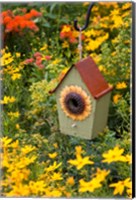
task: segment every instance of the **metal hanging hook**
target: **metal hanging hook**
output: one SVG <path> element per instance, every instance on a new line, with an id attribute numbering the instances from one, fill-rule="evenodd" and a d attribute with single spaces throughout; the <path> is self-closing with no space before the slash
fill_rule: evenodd
<path id="1" fill-rule="evenodd" d="M 88 27 L 89 21 L 91 10 L 95 3 L 96 2 L 94 2 L 90 3 L 90 4 L 87 12 L 85 25 L 81 28 L 77 25 L 78 21 L 79 20 L 74 20 L 74 28 L 78 31 L 82 31 L 86 29 Z"/>

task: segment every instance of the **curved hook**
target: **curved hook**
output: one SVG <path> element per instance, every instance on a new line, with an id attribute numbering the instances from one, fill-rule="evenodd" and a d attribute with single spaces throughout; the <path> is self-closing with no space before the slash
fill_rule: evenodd
<path id="1" fill-rule="evenodd" d="M 85 30 L 88 26 L 89 22 L 89 18 L 90 16 L 91 10 L 95 3 L 93 2 L 91 3 L 90 3 L 87 13 L 86 17 L 86 21 L 85 25 L 81 28 L 77 26 L 77 24 L 78 20 L 74 20 L 74 27 L 77 31 L 81 31 Z"/>

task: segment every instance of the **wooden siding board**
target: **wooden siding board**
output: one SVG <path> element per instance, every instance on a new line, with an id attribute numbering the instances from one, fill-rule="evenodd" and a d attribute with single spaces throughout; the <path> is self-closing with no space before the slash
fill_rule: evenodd
<path id="1" fill-rule="evenodd" d="M 92 138 L 96 137 L 99 133 L 103 131 L 106 126 L 108 117 L 109 105 L 111 94 L 111 92 L 107 94 L 98 100 L 97 101 L 95 113 L 94 120 L 93 129 L 93 133 Z"/>

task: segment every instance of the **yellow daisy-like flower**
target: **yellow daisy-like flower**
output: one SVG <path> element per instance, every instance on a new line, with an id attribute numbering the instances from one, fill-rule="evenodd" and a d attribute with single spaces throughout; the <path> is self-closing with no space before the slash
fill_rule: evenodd
<path id="1" fill-rule="evenodd" d="M 96 179 L 97 177 L 100 182 L 101 182 L 105 180 L 106 176 L 108 176 L 108 175 L 110 172 L 110 170 L 108 170 L 97 168 L 96 175 L 95 173 Z"/>
<path id="2" fill-rule="evenodd" d="M 123 95 L 117 94 L 113 96 L 113 101 L 116 105 L 117 104 L 119 100 L 122 96 Z"/>
<path id="3" fill-rule="evenodd" d="M 75 160 L 74 158 L 73 160 L 71 159 L 67 162 L 70 163 L 70 164 L 75 166 L 77 169 L 78 170 L 82 169 L 85 165 L 90 165 L 94 164 L 94 162 L 90 160 L 89 161 L 89 156 L 83 157 L 81 155 L 77 155 Z"/>
<path id="4" fill-rule="evenodd" d="M 51 177 L 51 179 L 55 181 L 62 180 L 63 180 L 62 174 L 59 172 L 56 173 L 55 171 Z"/>
<path id="5" fill-rule="evenodd" d="M 88 117 L 91 112 L 92 108 L 90 98 L 87 94 L 81 87 L 77 86 L 70 85 L 72 86 L 66 86 L 62 91 L 60 95 L 60 101 L 61 107 L 64 112 L 66 115 L 67 116 L 73 119 L 73 120 L 77 120 L 81 121 Z"/>
<path id="6" fill-rule="evenodd" d="M 119 82 L 116 86 L 117 89 L 123 89 L 127 87 L 127 84 L 124 82 Z"/>
<path id="7" fill-rule="evenodd" d="M 95 189 L 102 187 L 101 183 L 100 182 L 97 178 L 93 178 L 93 179 L 88 182 L 87 182 L 82 179 L 79 180 L 79 185 L 80 183 L 79 187 L 79 191 L 80 193 L 87 192 L 94 192 Z"/>
<path id="8" fill-rule="evenodd" d="M 72 177 L 68 177 L 66 181 L 67 184 L 70 185 L 74 185 L 75 183 L 75 181 L 73 177 L 71 176 Z"/>
<path id="9" fill-rule="evenodd" d="M 131 187 L 131 183 L 130 178 L 128 178 L 122 181 L 118 181 L 117 183 L 113 183 L 108 186 L 111 187 L 115 187 L 113 194 L 115 195 L 118 194 L 122 195 L 122 194 L 124 191 L 125 187 L 130 188 Z"/>
<path id="10" fill-rule="evenodd" d="M 53 159 L 57 157 L 58 154 L 55 152 L 54 153 L 50 153 L 48 154 L 49 158 Z"/>
<path id="11" fill-rule="evenodd" d="M 124 150 L 122 147 L 121 149 L 117 146 L 115 146 L 114 149 L 111 149 L 101 155 L 103 156 L 101 157 L 105 158 L 101 161 L 104 162 L 110 163 L 120 161 L 125 162 L 126 161 L 125 156 L 122 155 L 124 151 Z"/>

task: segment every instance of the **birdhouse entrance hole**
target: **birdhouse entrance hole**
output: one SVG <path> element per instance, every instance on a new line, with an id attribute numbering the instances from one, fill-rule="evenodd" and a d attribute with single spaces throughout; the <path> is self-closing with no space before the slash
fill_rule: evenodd
<path id="1" fill-rule="evenodd" d="M 84 102 L 82 98 L 79 94 L 71 92 L 72 93 L 70 93 L 66 96 L 65 103 L 67 108 L 71 113 L 76 114 L 81 114 L 84 110 Z"/>

